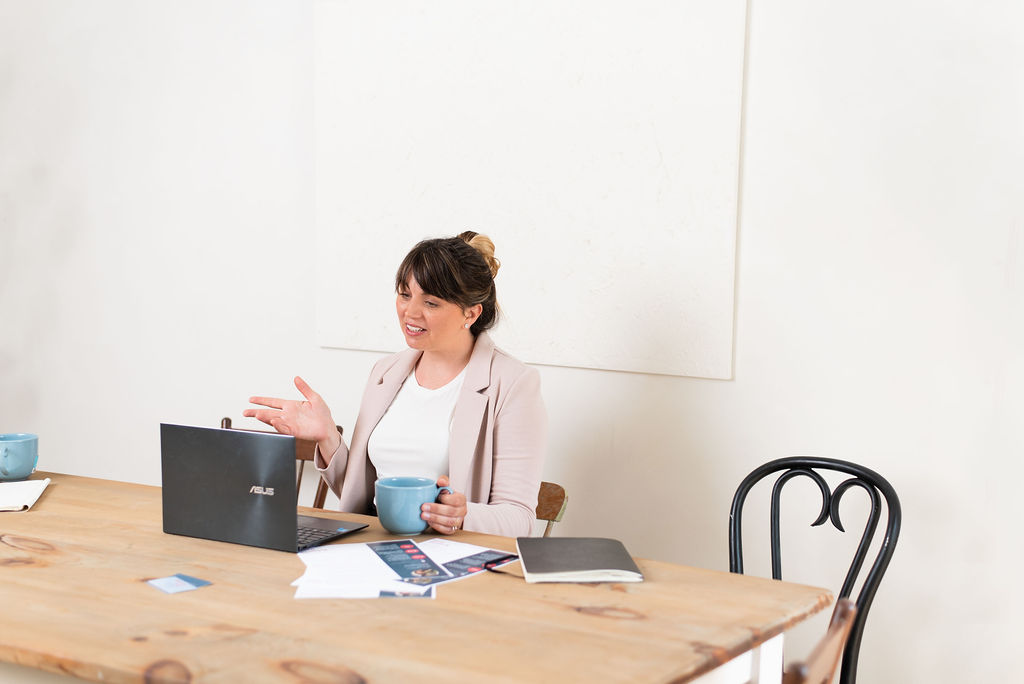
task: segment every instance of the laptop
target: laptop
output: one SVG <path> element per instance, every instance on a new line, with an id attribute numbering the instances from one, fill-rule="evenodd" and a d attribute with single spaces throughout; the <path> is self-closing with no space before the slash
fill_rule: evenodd
<path id="1" fill-rule="evenodd" d="M 161 423 L 161 446 L 163 531 L 167 533 L 292 552 L 296 552 L 328 542 L 368 526 L 364 523 L 297 514 L 295 438 L 281 434 L 167 424 Z"/>

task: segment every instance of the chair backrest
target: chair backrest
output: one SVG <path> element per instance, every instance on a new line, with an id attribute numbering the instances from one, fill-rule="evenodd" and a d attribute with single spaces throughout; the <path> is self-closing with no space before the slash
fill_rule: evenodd
<path id="1" fill-rule="evenodd" d="M 830 520 L 837 529 L 844 532 L 839 513 L 840 499 L 852 486 L 864 489 L 870 498 L 871 509 L 864 531 L 839 595 L 839 599 L 849 598 L 876 532 L 881 513 L 881 498 L 886 499 L 887 523 L 879 550 L 855 601 L 857 610 L 843 654 L 840 684 L 855 684 L 860 643 L 869 608 L 895 549 L 901 524 L 901 508 L 897 494 L 887 480 L 874 471 L 850 462 L 818 457 L 794 457 L 774 460 L 761 466 L 748 475 L 739 486 L 733 499 L 729 524 L 730 572 L 743 573 L 742 534 L 742 509 L 747 494 L 756 483 L 770 475 L 782 471 L 773 486 L 771 498 L 771 557 L 773 578 L 782 580 L 779 519 L 780 506 L 779 501 L 783 485 L 792 478 L 800 476 L 808 477 L 816 483 L 822 494 L 822 509 L 812 526 L 821 525 Z M 852 476 L 831 489 L 819 470 L 836 472 Z"/>
<path id="2" fill-rule="evenodd" d="M 543 536 L 548 538 L 555 522 L 561 521 L 566 509 L 568 497 L 564 488 L 557 484 L 545 481 L 541 483 L 538 496 L 538 504 L 536 510 L 536 519 L 547 521 Z"/>
<path id="3" fill-rule="evenodd" d="M 302 477 L 305 463 L 313 460 L 316 446 L 316 442 L 308 440 L 296 438 L 295 444 L 296 458 L 298 464 L 296 484 L 297 496 L 301 489 Z M 318 478 L 318 482 L 313 501 L 313 507 L 323 509 L 328 489 L 326 483 L 322 478 Z M 221 419 L 221 427 L 225 429 L 232 429 L 232 420 L 228 416 Z M 340 435 L 343 431 L 342 426 L 336 426 Z M 262 432 L 255 430 L 243 430 L 253 432 Z"/>
<path id="4" fill-rule="evenodd" d="M 788 665 L 785 669 L 782 684 L 831 684 L 854 622 L 857 611 L 856 605 L 851 599 L 839 599 L 835 607 L 826 634 L 817 644 L 806 660 Z"/>

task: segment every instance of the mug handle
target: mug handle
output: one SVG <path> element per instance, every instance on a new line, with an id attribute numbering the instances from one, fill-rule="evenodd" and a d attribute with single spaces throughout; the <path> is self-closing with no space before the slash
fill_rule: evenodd
<path id="1" fill-rule="evenodd" d="M 435 497 L 435 503 L 440 496 L 442 492 L 446 492 L 449 494 L 453 494 L 454 490 L 447 486 L 438 488 Z"/>

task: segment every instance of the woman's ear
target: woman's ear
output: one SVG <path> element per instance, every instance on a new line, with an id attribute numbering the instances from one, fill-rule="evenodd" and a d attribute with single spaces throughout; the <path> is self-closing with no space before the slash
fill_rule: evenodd
<path id="1" fill-rule="evenodd" d="M 482 312 L 482 304 L 477 304 L 465 309 L 464 313 L 466 317 L 466 328 L 470 328 L 480 316 Z"/>

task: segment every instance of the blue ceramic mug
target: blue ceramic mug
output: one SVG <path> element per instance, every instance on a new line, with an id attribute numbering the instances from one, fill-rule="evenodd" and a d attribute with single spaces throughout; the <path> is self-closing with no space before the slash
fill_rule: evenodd
<path id="1" fill-rule="evenodd" d="M 423 504 L 435 502 L 442 492 L 453 493 L 450 488 L 437 486 L 434 480 L 421 477 L 388 477 L 377 480 L 375 485 L 376 505 L 379 519 L 384 528 L 396 535 L 417 535 L 427 528 L 427 522 L 421 518 L 421 508 Z"/>
<path id="2" fill-rule="evenodd" d="M 38 460 L 38 435 L 23 433 L 10 433 L 8 434 L 0 434 L 0 481 L 25 480 L 34 470 Z"/>

